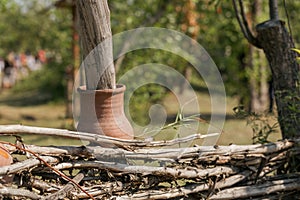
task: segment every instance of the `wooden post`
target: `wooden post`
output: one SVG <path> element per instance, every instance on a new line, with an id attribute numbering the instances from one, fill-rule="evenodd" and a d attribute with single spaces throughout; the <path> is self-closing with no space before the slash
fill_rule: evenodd
<path id="1" fill-rule="evenodd" d="M 88 90 L 105 89 L 109 88 L 111 89 L 115 88 L 115 71 L 113 63 L 112 44 L 112 37 L 110 23 L 110 13 L 108 5 L 107 0 L 76 0 L 76 5 L 78 14 L 79 24 L 79 33 L 81 40 L 81 44 L 84 58 L 85 58 L 84 64 L 86 80 L 86 86 Z"/>

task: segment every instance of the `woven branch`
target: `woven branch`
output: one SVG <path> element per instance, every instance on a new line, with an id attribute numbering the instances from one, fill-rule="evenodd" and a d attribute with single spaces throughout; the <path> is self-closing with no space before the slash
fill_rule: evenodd
<path id="1" fill-rule="evenodd" d="M 28 157 L 23 161 L 18 161 L 9 166 L 0 167 L 0 175 L 4 177 L 8 175 L 14 176 L 14 181 L 7 185 L 3 185 L 0 191 L 1 196 L 16 198 L 21 197 L 35 199 L 81 199 L 93 197 L 95 199 L 170 199 L 180 197 L 203 199 L 224 199 L 259 198 L 267 194 L 272 196 L 289 194 L 300 191 L 299 174 L 276 175 L 276 170 L 285 171 L 284 167 L 290 162 L 289 157 L 299 155 L 299 148 L 294 144 L 299 144 L 298 140 L 290 141 L 286 140 L 262 145 L 199 146 L 182 148 L 171 148 L 172 145 L 191 141 L 203 137 L 198 134 L 183 138 L 167 141 L 146 141 L 137 140 L 129 141 L 86 133 L 81 133 L 64 130 L 14 125 L 0 127 L 0 134 L 8 135 L 23 134 L 52 135 L 56 137 L 67 137 L 102 143 L 107 142 L 117 146 L 113 148 L 106 148 L 99 146 L 48 146 L 24 145 Z M 21 152 L 6 142 L 5 147 L 16 154 Z M 61 177 L 57 170 L 67 176 L 72 182 L 66 181 L 65 177 Z M 79 190 L 74 183 L 81 185 Z M 33 153 L 39 156 L 39 159 L 33 156 Z M 31 192 L 26 188 L 32 188 Z"/>
<path id="2" fill-rule="evenodd" d="M 214 133 L 206 135 L 196 134 L 182 138 L 172 140 L 164 141 L 157 141 L 149 142 L 151 141 L 133 140 L 127 140 L 109 137 L 107 136 L 81 132 L 71 131 L 63 129 L 46 128 L 18 125 L 0 125 L 0 134 L 15 134 L 19 133 L 28 134 L 32 134 L 52 136 L 56 136 L 74 139 L 78 139 L 95 143 L 101 144 L 106 143 L 115 145 L 127 149 L 129 145 L 131 148 L 144 147 L 157 147 L 170 146 L 178 144 L 192 141 L 198 139 L 202 139 L 207 137 L 211 137 L 219 135 L 219 133 Z"/>

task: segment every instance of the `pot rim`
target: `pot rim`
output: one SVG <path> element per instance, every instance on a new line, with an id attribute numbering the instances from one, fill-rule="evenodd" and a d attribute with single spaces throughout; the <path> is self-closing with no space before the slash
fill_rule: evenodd
<path id="1" fill-rule="evenodd" d="M 81 93 L 88 93 L 86 94 L 91 93 L 114 93 L 112 94 L 120 93 L 124 93 L 125 89 L 126 91 L 126 86 L 122 84 L 117 84 L 115 89 L 109 89 L 93 90 L 88 90 L 86 89 L 86 85 L 82 86 L 79 86 L 77 89 L 78 92 Z"/>

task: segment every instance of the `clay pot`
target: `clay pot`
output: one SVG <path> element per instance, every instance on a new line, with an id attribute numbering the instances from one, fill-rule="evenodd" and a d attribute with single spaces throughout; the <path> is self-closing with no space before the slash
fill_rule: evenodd
<path id="1" fill-rule="evenodd" d="M 12 157 L 6 148 L 1 144 L 0 145 L 0 167 L 5 166 L 6 166 L 10 165 L 13 161 Z"/>
<path id="2" fill-rule="evenodd" d="M 78 131 L 86 132 L 124 139 L 133 139 L 134 135 L 132 127 L 125 115 L 124 110 L 124 92 L 127 88 L 123 85 L 117 85 L 116 89 L 92 90 L 86 90 L 85 86 L 77 88 L 80 96 L 80 117 L 79 122 L 77 128 Z"/>
<path id="3" fill-rule="evenodd" d="M 0 144 L 0 167 L 11 165 L 13 163 L 13 159 L 11 155 L 8 150 L 3 146 L 5 145 Z M 10 174 L 11 175 L 7 175 L 1 176 L 0 181 L 1 184 L 8 184 L 12 182 L 13 180 L 14 175 Z"/>

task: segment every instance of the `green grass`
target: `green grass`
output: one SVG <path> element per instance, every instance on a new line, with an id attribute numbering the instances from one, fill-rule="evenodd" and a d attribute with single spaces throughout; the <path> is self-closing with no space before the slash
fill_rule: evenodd
<path id="1" fill-rule="evenodd" d="M 20 124 L 30 126 L 36 126 L 54 128 L 74 129 L 73 124 L 73 120 L 65 119 L 65 106 L 62 102 L 58 103 L 47 103 L 33 102 L 39 100 L 32 96 L 31 103 L 25 106 L 18 101 L 22 101 L 21 97 L 15 94 L 12 94 L 11 91 L 6 90 L 1 92 L 0 99 L 0 124 L 3 125 L 16 124 Z M 47 145 L 58 145 L 81 144 L 81 142 L 76 140 L 72 140 L 52 137 L 31 135 L 22 135 L 24 142 L 28 144 Z M 14 137 L 2 136 L 2 139 L 10 142 L 14 142 Z M 26 96 L 26 97 L 25 97 L 27 102 L 30 98 Z"/>

